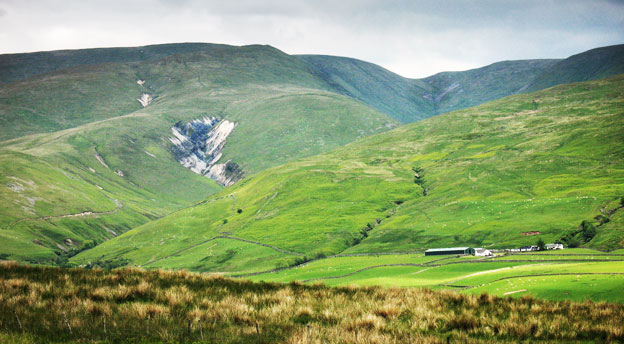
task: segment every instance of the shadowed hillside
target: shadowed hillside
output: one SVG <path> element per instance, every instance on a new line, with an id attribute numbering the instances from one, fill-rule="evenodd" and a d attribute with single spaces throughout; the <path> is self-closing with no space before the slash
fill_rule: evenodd
<path id="1" fill-rule="evenodd" d="M 605 78 L 614 75 L 624 73 L 624 45 L 615 45 L 613 46 L 603 47 L 590 50 L 570 57 L 559 62 L 544 70 L 531 84 L 525 91 L 530 92 L 543 89 L 561 84 Z"/>

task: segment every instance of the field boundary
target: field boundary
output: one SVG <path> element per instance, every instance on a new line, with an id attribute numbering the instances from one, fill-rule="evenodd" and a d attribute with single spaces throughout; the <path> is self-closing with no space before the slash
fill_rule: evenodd
<path id="1" fill-rule="evenodd" d="M 277 251 L 285 254 L 299 256 L 303 256 L 303 254 L 295 252 L 284 250 L 275 246 L 254 241 L 246 239 L 229 236 L 223 235 L 219 235 L 192 245 L 183 249 L 174 252 L 170 254 L 157 259 L 153 260 L 141 265 L 137 265 L 137 267 L 143 267 L 154 263 L 171 257 L 206 243 L 214 240 L 223 239 L 227 239 L 240 241 L 265 247 L 270 248 Z"/>

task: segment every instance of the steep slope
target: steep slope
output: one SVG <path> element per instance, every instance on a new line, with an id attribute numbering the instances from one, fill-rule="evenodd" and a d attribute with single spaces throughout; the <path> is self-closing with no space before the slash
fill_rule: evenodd
<path id="1" fill-rule="evenodd" d="M 433 88 L 431 96 L 435 107 L 435 113 L 440 114 L 481 104 L 486 102 L 522 92 L 542 71 L 550 67 L 560 60 L 524 60 L 499 62 L 480 68 L 458 72 L 443 72 L 420 80 Z"/>
<path id="2" fill-rule="evenodd" d="M 351 58 L 320 55 L 300 55 L 299 57 L 311 66 L 315 74 L 328 83 L 336 92 L 350 96 L 363 102 L 376 109 L 389 115 L 400 122 L 407 123 L 427 118 L 435 114 L 435 110 L 431 95 L 433 89 L 426 83 L 419 80 L 411 80 L 400 76 L 374 64 Z"/>
<path id="3" fill-rule="evenodd" d="M 319 55 L 302 55 L 298 56 L 308 63 L 316 74 L 330 85 L 334 91 L 357 99 L 380 111 L 385 113 L 404 123 L 408 123 L 451 111 L 477 105 L 523 91 L 542 72 L 560 60 L 532 60 L 506 61 L 471 70 L 456 72 L 444 72 L 422 79 L 407 79 L 371 63 L 349 58 Z"/>
<path id="4" fill-rule="evenodd" d="M 298 56 L 308 63 L 316 75 L 327 82 L 334 91 L 357 99 L 405 124 L 436 115 L 477 105 L 514 94 L 531 92 L 562 84 L 581 81 L 594 80 L 624 73 L 624 45 L 617 45 L 590 50 L 564 59 L 547 59 L 504 61 L 471 70 L 452 72 L 443 72 L 421 79 L 410 79 L 402 77 L 374 64 L 350 58 L 320 55 L 304 55 Z"/>
<path id="5" fill-rule="evenodd" d="M 201 271 L 256 271 L 301 262 L 311 257 L 340 253 L 370 253 L 419 250 L 439 246 L 489 246 L 501 248 L 535 243 L 539 238 L 551 242 L 578 228 L 582 221 L 592 221 L 605 208 L 624 195 L 624 110 L 624 75 L 609 79 L 566 85 L 527 95 L 519 95 L 435 117 L 361 140 L 329 153 L 300 160 L 261 172 L 215 195 L 199 205 L 151 222 L 79 255 L 73 260 L 78 263 L 121 257 L 144 267 L 188 268 Z M 539 232 L 538 236 L 526 236 L 526 232 Z"/>
<path id="6" fill-rule="evenodd" d="M 136 71 L 130 65 L 116 64 L 79 67 L 55 73 L 38 76 L 29 79 L 0 86 L 0 141 L 19 137 L 30 134 L 51 132 L 75 127 L 92 122 L 124 115 L 138 110 L 142 107 L 138 100 L 146 89 L 137 83 Z"/>
<path id="7" fill-rule="evenodd" d="M 88 123 L 75 126 L 83 117 L 67 116 L 67 120 L 52 125 L 69 123 L 71 128 L 51 133 L 41 133 L 0 142 L 0 193 L 3 203 L 12 204 L 0 210 L 1 235 L 7 239 L 0 241 L 0 254 L 9 254 L 12 258 L 48 260 L 54 257 L 53 251 L 67 248 L 66 242 L 75 242 L 77 246 L 89 239 L 104 240 L 145 222 L 205 198 L 220 188 L 214 181 L 195 173 L 176 160 L 172 129 L 177 125 L 210 116 L 234 127 L 218 145 L 218 164 L 234 163 L 240 167 L 240 175 L 251 174 L 266 168 L 301 157 L 318 154 L 365 136 L 397 126 L 394 120 L 348 97 L 325 91 L 323 82 L 310 73 L 303 61 L 266 46 L 229 47 L 216 46 L 207 51 L 176 55 L 152 62 L 100 65 L 61 71 L 5 85 L 4 89 L 21 86 L 43 100 L 51 88 L 61 93 L 73 85 L 73 70 L 92 83 L 92 87 L 75 87 L 85 94 L 78 97 L 65 97 L 66 107 L 61 107 L 62 99 L 57 100 L 59 113 L 74 106 L 79 110 L 82 97 L 107 99 L 94 91 L 105 88 L 112 92 L 108 95 L 123 99 L 126 88 L 138 109 L 130 108 L 128 114 L 114 113 L 97 117 L 93 111 L 85 119 Z M 137 100 L 143 92 L 153 99 L 145 108 Z M 3 133 L 11 134 L 10 126 L 1 128 Z M 26 88 L 26 83 L 36 83 L 37 87 Z M 49 129 L 43 126 L 31 130 L 40 131 Z M 24 100 L 23 91 L 16 92 Z"/>
<path id="8" fill-rule="evenodd" d="M 543 89 L 561 84 L 599 79 L 608 77 L 614 75 L 624 73 L 624 45 L 616 45 L 593 49 L 567 58 L 551 66 L 543 71 L 531 84 L 525 91 L 530 92 Z"/>

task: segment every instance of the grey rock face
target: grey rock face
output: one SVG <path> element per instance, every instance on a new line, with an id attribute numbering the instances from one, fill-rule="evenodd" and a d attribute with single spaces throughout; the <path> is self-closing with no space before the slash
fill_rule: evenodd
<path id="1" fill-rule="evenodd" d="M 214 117 L 205 117 L 186 123 L 178 122 L 171 129 L 174 136 L 169 139 L 173 145 L 172 151 L 177 161 L 194 172 L 208 177 L 225 186 L 229 186 L 239 180 L 243 177 L 243 172 L 238 164 L 229 160 L 225 162 L 219 162 L 227 138 L 236 127 L 236 123 L 225 120 L 220 120 Z"/>

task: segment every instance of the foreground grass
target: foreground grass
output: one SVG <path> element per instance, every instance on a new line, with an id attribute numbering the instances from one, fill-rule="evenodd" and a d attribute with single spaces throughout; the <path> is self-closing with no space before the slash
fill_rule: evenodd
<path id="1" fill-rule="evenodd" d="M 265 343 L 283 342 L 288 343 L 398 343 L 413 342 L 436 343 L 450 340 L 463 342 L 484 341 L 615 341 L 624 339 L 624 306 L 604 303 L 549 302 L 526 297 L 517 299 L 496 297 L 488 295 L 464 295 L 449 291 L 368 287 L 348 287 L 332 288 L 320 285 L 257 283 L 185 272 L 145 271 L 130 269 L 108 271 L 35 267 L 6 262 L 0 264 L 0 340 L 21 343 L 76 342 L 149 342 L 200 341 L 236 343 L 250 342 Z"/>

